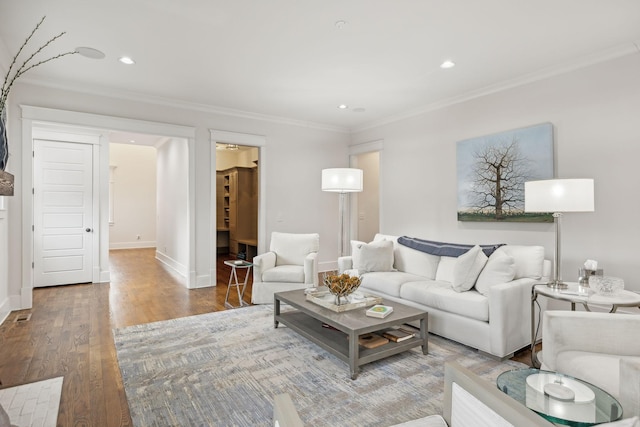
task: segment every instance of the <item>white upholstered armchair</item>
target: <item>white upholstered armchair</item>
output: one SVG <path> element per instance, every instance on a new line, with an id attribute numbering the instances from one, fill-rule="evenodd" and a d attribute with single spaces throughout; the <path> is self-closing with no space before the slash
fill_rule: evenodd
<path id="1" fill-rule="evenodd" d="M 542 369 L 555 371 L 575 377 L 600 387 L 618 399 L 623 408 L 625 418 L 640 415 L 640 315 L 615 313 L 604 313 L 561 311 L 545 311 L 543 320 Z"/>
<path id="2" fill-rule="evenodd" d="M 313 286 L 317 286 L 318 280 L 317 255 L 319 248 L 319 234 L 315 233 L 307 234 L 300 234 L 273 232 L 271 236 L 270 251 L 253 258 L 254 267 L 253 272 L 252 303 L 257 304 L 273 303 L 273 296 L 275 292 L 307 288 Z"/>

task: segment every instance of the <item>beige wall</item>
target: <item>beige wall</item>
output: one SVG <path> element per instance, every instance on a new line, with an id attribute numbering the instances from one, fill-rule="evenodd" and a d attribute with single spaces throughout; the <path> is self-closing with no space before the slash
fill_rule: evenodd
<path id="1" fill-rule="evenodd" d="M 114 249 L 148 247 L 156 247 L 156 151 L 155 147 L 127 144 L 111 143 L 109 153 L 110 158 L 109 165 L 115 167 L 113 179 L 113 193 L 114 221 L 109 228 L 109 248 Z"/>

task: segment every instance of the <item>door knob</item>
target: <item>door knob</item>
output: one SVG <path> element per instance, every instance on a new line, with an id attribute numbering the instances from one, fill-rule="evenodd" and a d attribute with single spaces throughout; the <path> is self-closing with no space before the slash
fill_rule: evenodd
<path id="1" fill-rule="evenodd" d="M 86 232 L 90 232 L 93 230 L 90 228 L 86 228 L 85 232 L 86 230 Z"/>

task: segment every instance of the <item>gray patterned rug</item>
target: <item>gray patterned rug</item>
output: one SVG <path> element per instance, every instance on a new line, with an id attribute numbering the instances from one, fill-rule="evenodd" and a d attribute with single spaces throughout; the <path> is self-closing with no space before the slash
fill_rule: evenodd
<path id="1" fill-rule="evenodd" d="M 418 347 L 414 350 L 363 366 L 356 381 L 349 380 L 348 365 L 282 325 L 277 329 L 273 329 L 273 311 L 271 306 L 253 306 L 248 308 L 212 313 L 114 330 L 118 358 L 133 422 L 137 426 L 271 426 L 273 396 L 285 392 L 289 393 L 306 426 L 386 426 L 442 412 L 444 361 L 455 360 L 481 376 L 493 381 L 502 371 L 525 366 L 516 362 L 499 362 L 478 353 L 474 350 L 437 336 L 429 335 L 429 355 L 423 355 Z"/>

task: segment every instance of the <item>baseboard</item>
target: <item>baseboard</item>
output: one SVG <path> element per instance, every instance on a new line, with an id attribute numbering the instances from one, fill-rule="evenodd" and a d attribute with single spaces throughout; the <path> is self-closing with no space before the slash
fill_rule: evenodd
<path id="1" fill-rule="evenodd" d="M 163 253 L 156 250 L 156 254 L 155 258 L 163 264 L 163 266 L 167 267 L 167 270 L 174 274 L 176 279 L 182 284 L 186 287 L 187 285 L 187 278 L 186 274 L 187 270 L 185 266 Z"/>
<path id="2" fill-rule="evenodd" d="M 11 312 L 10 298 L 8 296 L 0 305 L 0 324 L 2 324 L 7 318 Z"/>
<path id="3" fill-rule="evenodd" d="M 110 242 L 109 247 L 110 250 L 117 249 L 135 249 L 152 248 L 156 247 L 156 241 L 134 241 L 132 242 L 115 242 L 117 243 Z"/>

